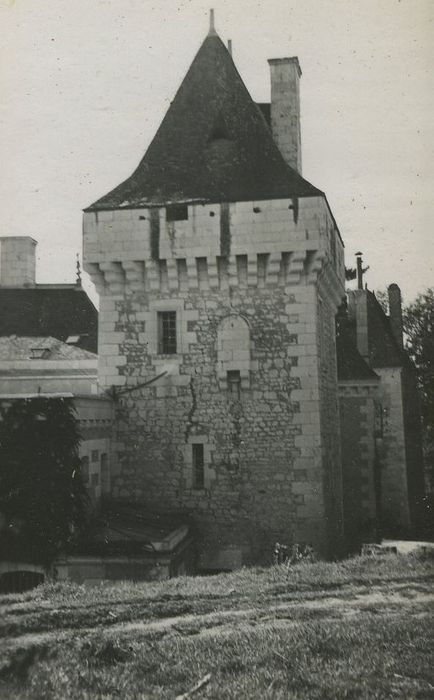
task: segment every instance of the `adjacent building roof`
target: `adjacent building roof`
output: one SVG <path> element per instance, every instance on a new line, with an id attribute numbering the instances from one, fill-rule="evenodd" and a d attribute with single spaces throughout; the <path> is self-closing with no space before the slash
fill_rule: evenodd
<path id="1" fill-rule="evenodd" d="M 138 207 L 179 201 L 246 201 L 320 195 L 324 194 L 304 179 L 294 170 L 288 166 L 274 141 L 262 111 L 252 100 L 225 45 L 215 33 L 211 32 L 202 44 L 159 129 L 135 172 L 127 180 L 85 210 L 92 211 L 125 207 Z"/>
<path id="2" fill-rule="evenodd" d="M 38 285 L 26 288 L 20 287 L 0 287 L 0 336 L 45 337 L 51 336 L 65 342 L 70 336 L 79 336 L 75 343 L 76 346 L 94 353 L 97 353 L 98 312 L 84 290 L 80 286 L 72 285 Z"/>
<path id="3" fill-rule="evenodd" d="M 366 361 L 357 350 L 357 338 L 356 320 L 349 317 L 346 305 L 340 308 L 337 318 L 337 330 L 336 335 L 338 374 L 339 380 L 379 378 L 373 369 L 400 367 L 411 364 L 408 354 L 397 342 L 393 333 L 389 316 L 385 313 L 373 292 L 365 289 L 367 307 L 368 329 L 368 350 L 369 356 Z"/>
<path id="4" fill-rule="evenodd" d="M 69 360 L 73 361 L 88 360 L 97 361 L 97 355 L 81 348 L 72 346 L 52 337 L 19 337 L 14 335 L 7 337 L 0 337 L 0 361 L 16 361 L 37 359 L 48 360 Z"/>
<path id="5" fill-rule="evenodd" d="M 389 316 L 386 315 L 376 298 L 374 293 L 367 291 L 368 325 L 368 337 L 370 361 L 373 367 L 399 367 L 409 360 L 407 353 L 398 345 L 392 330 Z"/>
<path id="6" fill-rule="evenodd" d="M 346 381 L 355 380 L 359 381 L 364 380 L 372 380 L 379 379 L 378 375 L 369 366 L 357 349 L 354 338 L 354 332 L 349 322 L 345 319 L 338 319 L 336 340 L 338 380 Z"/>

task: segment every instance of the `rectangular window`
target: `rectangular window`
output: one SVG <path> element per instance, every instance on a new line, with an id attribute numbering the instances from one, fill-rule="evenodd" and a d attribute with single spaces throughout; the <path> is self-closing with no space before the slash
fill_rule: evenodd
<path id="1" fill-rule="evenodd" d="M 166 220 L 169 221 L 188 220 L 188 206 L 183 204 L 177 205 L 170 205 L 166 207 Z"/>
<path id="2" fill-rule="evenodd" d="M 193 473 L 193 487 L 197 489 L 204 489 L 204 445 L 201 443 L 197 443 L 192 445 Z"/>
<path id="3" fill-rule="evenodd" d="M 99 451 L 97 450 L 92 450 L 91 453 L 91 461 L 94 462 L 98 461 L 99 457 Z"/>
<path id="4" fill-rule="evenodd" d="M 235 398 L 239 399 L 241 394 L 241 382 L 240 371 L 236 370 L 231 370 L 227 372 L 227 380 L 228 390 L 231 395 Z"/>
<path id="5" fill-rule="evenodd" d="M 177 350 L 176 316 L 176 311 L 165 311 L 163 312 L 158 312 L 158 350 L 159 354 L 176 354 Z"/>
<path id="6" fill-rule="evenodd" d="M 383 407 L 381 403 L 375 402 L 375 436 L 380 438 L 384 437 L 384 426 L 383 411 Z"/>
<path id="7" fill-rule="evenodd" d="M 81 458 L 81 471 L 82 479 L 84 484 L 88 484 L 89 480 L 89 460 L 88 456 L 85 456 Z"/>

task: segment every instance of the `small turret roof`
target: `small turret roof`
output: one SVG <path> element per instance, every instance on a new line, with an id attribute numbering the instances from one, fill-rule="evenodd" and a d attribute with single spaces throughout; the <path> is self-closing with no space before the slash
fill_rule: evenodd
<path id="1" fill-rule="evenodd" d="M 237 70 L 230 54 L 217 34 L 209 32 L 194 59 L 154 138 L 135 172 L 120 185 L 89 207 L 87 212 L 124 207 L 138 207 L 169 202 L 202 200 L 207 201 L 245 201 L 319 195 L 324 194 L 287 165 L 272 137 L 271 132 L 260 110 L 250 96 Z"/>

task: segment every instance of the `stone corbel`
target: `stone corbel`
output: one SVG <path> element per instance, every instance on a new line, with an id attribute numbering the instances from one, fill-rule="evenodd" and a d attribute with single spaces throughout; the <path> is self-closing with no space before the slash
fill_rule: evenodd
<path id="1" fill-rule="evenodd" d="M 304 267 L 305 261 L 307 254 L 307 250 L 302 250 L 298 251 L 295 251 L 291 256 L 288 267 L 286 284 L 290 286 L 300 284 L 301 277 L 304 272 Z"/>
<path id="2" fill-rule="evenodd" d="M 106 285 L 104 275 L 100 268 L 100 265 L 97 263 L 84 263 L 83 268 L 89 275 L 93 284 L 94 284 L 96 290 L 99 295 L 103 295 L 106 290 Z"/>
<path id="3" fill-rule="evenodd" d="M 274 286 L 278 284 L 279 275 L 282 256 L 281 253 L 270 253 L 268 260 L 266 274 L 266 285 Z"/>
<path id="4" fill-rule="evenodd" d="M 105 282 L 112 294 L 116 295 L 123 294 L 125 286 L 125 273 L 120 262 L 105 262 L 100 264 L 100 268 L 104 275 Z"/>
<path id="5" fill-rule="evenodd" d="M 326 255 L 325 250 L 317 250 L 312 252 L 310 259 L 306 259 L 306 266 L 305 271 L 308 284 L 314 284 L 318 281 L 318 276 L 322 269 Z"/>
<path id="6" fill-rule="evenodd" d="M 140 291 L 144 289 L 144 262 L 138 261 L 123 261 L 122 266 L 125 273 L 126 280 L 127 284 L 132 291 Z"/>

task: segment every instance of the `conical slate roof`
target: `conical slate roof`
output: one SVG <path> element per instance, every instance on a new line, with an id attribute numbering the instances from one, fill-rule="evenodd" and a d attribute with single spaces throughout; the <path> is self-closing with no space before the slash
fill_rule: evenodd
<path id="1" fill-rule="evenodd" d="M 88 211 L 125 207 L 138 207 L 169 202 L 199 200 L 215 202 L 224 201 L 244 201 L 320 195 L 323 194 L 287 165 L 272 137 L 271 132 L 260 110 L 250 96 L 235 66 L 230 54 L 217 34 L 210 32 L 201 46 L 153 140 L 136 170 L 128 179 L 88 208 Z"/>

